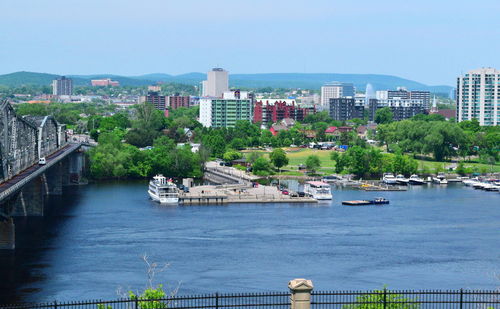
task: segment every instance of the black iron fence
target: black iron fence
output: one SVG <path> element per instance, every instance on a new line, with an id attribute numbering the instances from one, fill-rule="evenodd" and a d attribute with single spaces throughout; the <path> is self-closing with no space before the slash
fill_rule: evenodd
<path id="1" fill-rule="evenodd" d="M 372 291 L 312 291 L 311 296 L 311 309 L 331 309 L 335 308 L 344 309 L 446 309 L 450 308 L 465 309 L 500 309 L 500 291 L 451 290 L 447 291 L 438 290 L 430 291 L 391 290 L 385 289 Z M 0 305 L 0 309 L 199 309 L 210 308 L 214 309 L 239 308 L 291 308 L 291 295 L 287 292 L 272 292 L 274 293 L 216 294 L 185 296 L 175 296 L 162 299 L 151 300 L 131 299 L 123 299 L 111 301 L 102 301 L 98 300 L 86 301 L 54 302 L 39 304 Z"/>
<path id="2" fill-rule="evenodd" d="M 328 309 L 332 308 L 353 309 L 386 309 L 446 309 L 450 308 L 465 309 L 486 309 L 491 308 L 500 309 L 500 291 L 452 290 L 425 290 L 421 291 L 403 290 L 386 290 L 364 291 L 313 291 L 311 297 L 311 307 L 315 309 Z"/>

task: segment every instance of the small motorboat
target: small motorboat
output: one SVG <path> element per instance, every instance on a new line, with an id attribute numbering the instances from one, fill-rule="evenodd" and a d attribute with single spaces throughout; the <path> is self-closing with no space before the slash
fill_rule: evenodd
<path id="1" fill-rule="evenodd" d="M 386 184 L 390 184 L 393 185 L 397 184 L 397 180 L 392 173 L 384 173 L 382 181 Z"/>
<path id="2" fill-rule="evenodd" d="M 409 179 L 409 183 L 413 185 L 421 185 L 425 184 L 425 180 L 419 177 L 418 175 L 414 174 L 415 175 L 411 175 Z"/>
<path id="3" fill-rule="evenodd" d="M 372 203 L 377 205 L 380 204 L 389 204 L 389 200 L 386 199 L 382 197 L 378 197 L 371 201 Z"/>
<path id="4" fill-rule="evenodd" d="M 437 176 L 432 178 L 432 182 L 436 184 L 443 185 L 449 184 L 446 178 L 445 177 L 444 173 L 439 173 Z"/>
<path id="5" fill-rule="evenodd" d="M 409 179 L 404 177 L 404 175 L 400 174 L 399 174 L 396 176 L 396 180 L 397 184 L 402 185 L 408 185 L 409 183 Z"/>

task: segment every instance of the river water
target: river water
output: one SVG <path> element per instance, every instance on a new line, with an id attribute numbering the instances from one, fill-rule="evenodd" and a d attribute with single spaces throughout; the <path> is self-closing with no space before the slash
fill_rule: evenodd
<path id="1" fill-rule="evenodd" d="M 18 250 L 13 253 L 0 252 L 0 303 L 24 301 L 35 302 L 117 298 L 117 289 L 136 290 L 144 288 L 147 281 L 146 268 L 141 256 L 146 252 L 151 262 L 170 263 L 168 270 L 157 274 L 156 281 L 172 288 L 180 284 L 179 294 L 223 292 L 253 292 L 273 290 L 285 291 L 290 279 L 301 277 L 312 279 L 317 290 L 381 288 L 384 284 L 393 289 L 436 289 L 471 288 L 494 289 L 500 284 L 500 247 L 500 194 L 475 190 L 455 184 L 440 188 L 432 185 L 412 188 L 406 192 L 385 192 L 371 193 L 352 190 L 334 190 L 334 201 L 316 204 L 233 204 L 226 206 L 160 206 L 148 200 L 146 182 L 114 182 L 67 188 L 63 196 L 50 198 L 46 217 L 16 220 Z M 340 206 L 341 200 L 370 198 L 383 196 L 391 200 L 390 205 L 365 207 Z"/>

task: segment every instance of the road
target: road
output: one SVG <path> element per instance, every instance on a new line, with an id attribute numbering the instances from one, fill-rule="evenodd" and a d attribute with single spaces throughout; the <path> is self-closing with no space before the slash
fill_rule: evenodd
<path id="1" fill-rule="evenodd" d="M 28 168 L 23 171 L 12 178 L 0 184 L 0 201 L 15 191 L 16 190 L 11 190 L 17 185 L 28 179 L 33 175 L 46 170 L 50 168 L 54 164 L 62 158 L 79 148 L 82 144 L 67 144 L 67 145 L 46 157 L 46 164 L 44 165 L 35 164 Z"/>

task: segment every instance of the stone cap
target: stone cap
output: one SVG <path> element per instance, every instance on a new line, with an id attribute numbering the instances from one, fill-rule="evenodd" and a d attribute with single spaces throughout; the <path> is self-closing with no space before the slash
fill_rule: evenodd
<path id="1" fill-rule="evenodd" d="M 313 290 L 314 287 L 312 281 L 306 279 L 301 278 L 290 280 L 288 286 L 290 290 L 295 291 L 309 291 Z"/>

